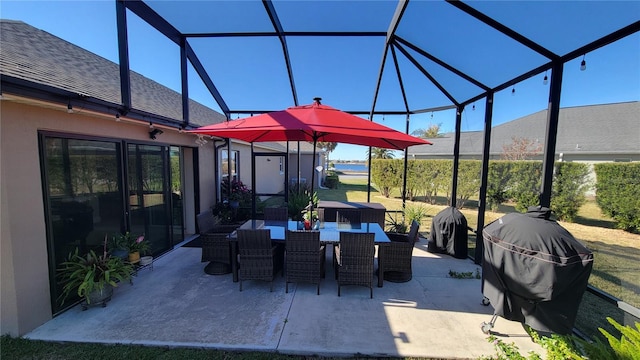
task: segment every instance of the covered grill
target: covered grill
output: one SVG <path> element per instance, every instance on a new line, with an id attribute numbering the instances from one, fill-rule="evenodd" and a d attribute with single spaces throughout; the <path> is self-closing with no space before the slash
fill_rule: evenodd
<path id="1" fill-rule="evenodd" d="M 469 228 L 465 216 L 456 208 L 451 206 L 444 209 L 434 216 L 432 220 L 431 230 L 428 242 L 428 251 L 436 253 L 446 253 L 457 258 L 468 258 L 468 232 Z"/>
<path id="2" fill-rule="evenodd" d="M 483 233 L 484 254 L 483 265 L 483 294 L 490 301 L 495 311 L 491 324 L 483 323 L 483 331 L 487 332 L 493 326 L 496 316 L 526 324 L 536 330 L 561 334 L 570 334 L 574 325 L 579 304 L 586 288 L 593 264 L 593 254 L 558 223 L 549 219 L 551 211 L 547 208 L 537 206 L 529 208 L 526 214 L 514 213 L 508 214 L 485 226 Z"/>

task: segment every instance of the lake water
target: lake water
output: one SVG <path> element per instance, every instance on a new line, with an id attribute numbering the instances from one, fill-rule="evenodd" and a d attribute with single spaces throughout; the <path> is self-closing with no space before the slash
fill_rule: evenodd
<path id="1" fill-rule="evenodd" d="M 365 164 L 359 163 L 352 164 L 346 163 L 334 163 L 335 168 L 337 171 L 341 171 L 362 172 L 368 172 L 368 168 Z"/>

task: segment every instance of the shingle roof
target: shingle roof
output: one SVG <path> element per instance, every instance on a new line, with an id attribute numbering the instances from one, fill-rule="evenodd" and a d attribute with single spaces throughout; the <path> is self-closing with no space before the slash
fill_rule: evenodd
<path id="1" fill-rule="evenodd" d="M 619 103 L 562 108 L 559 113 L 559 120 L 556 147 L 556 152 L 568 154 L 580 153 L 603 154 L 619 154 L 640 153 L 640 101 Z M 547 111 L 543 110 L 533 114 L 496 126 L 492 128 L 490 154 L 499 156 L 503 151 L 503 145 L 511 144 L 513 137 L 524 138 L 544 144 L 546 128 Z M 446 133 L 441 138 L 429 139 L 434 145 L 422 145 L 409 148 L 409 154 L 422 155 L 453 155 L 454 133 Z M 460 155 L 478 155 L 482 154 L 483 138 L 483 131 L 461 132 L 460 145 Z"/>
<path id="2" fill-rule="evenodd" d="M 0 20 L 0 74 L 49 86 L 105 101 L 116 105 L 121 104 L 119 65 L 44 31 L 31 26 L 21 21 Z M 170 89 L 133 71 L 130 71 L 131 82 L 132 106 L 137 109 L 173 119 L 180 123 L 182 119 L 182 105 L 181 94 Z M 225 116 L 195 101 L 189 100 L 190 121 L 191 125 L 207 125 L 224 121 Z"/>

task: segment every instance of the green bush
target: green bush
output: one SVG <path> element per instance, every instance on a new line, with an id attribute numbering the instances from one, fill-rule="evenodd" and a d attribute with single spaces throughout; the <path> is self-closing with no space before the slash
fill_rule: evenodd
<path id="1" fill-rule="evenodd" d="M 589 174 L 589 165 L 582 163 L 575 163 L 559 162 L 555 164 L 555 171 L 552 190 L 551 208 L 559 219 L 564 221 L 573 222 L 577 214 L 579 209 L 585 203 L 585 192 L 589 186 L 587 179 Z"/>
<path id="2" fill-rule="evenodd" d="M 337 188 L 339 183 L 339 179 L 338 175 L 334 175 L 336 174 L 332 175 L 328 175 L 325 177 L 324 186 L 331 189 L 335 189 Z"/>
<path id="3" fill-rule="evenodd" d="M 541 185 L 542 169 L 542 161 L 513 161 L 511 168 L 512 180 L 508 191 L 509 197 L 516 202 L 516 210 L 520 212 L 525 212 L 529 206 L 538 205 Z"/>
<path id="4" fill-rule="evenodd" d="M 404 163 L 396 159 L 372 159 L 371 169 L 370 169 L 372 181 L 376 186 L 382 195 L 388 198 L 390 195 L 392 190 L 402 186 L 402 175 Z"/>
<path id="5" fill-rule="evenodd" d="M 476 160 L 464 160 L 459 162 L 459 165 L 457 181 L 457 198 L 455 204 L 457 208 L 462 208 L 467 200 L 473 195 L 477 195 L 480 187 L 480 180 L 481 162 Z M 454 204 L 451 200 L 450 204 Z"/>
<path id="6" fill-rule="evenodd" d="M 614 219 L 618 227 L 626 231 L 640 231 L 640 163 L 636 162 L 634 163 L 603 163 L 594 165 L 597 179 L 596 188 L 597 195 L 596 200 L 603 212 Z"/>
<path id="7" fill-rule="evenodd" d="M 489 164 L 487 179 L 487 190 L 486 197 L 488 206 L 491 210 L 496 211 L 498 210 L 498 206 L 509 199 L 508 192 L 508 187 L 511 181 L 512 176 L 511 171 L 512 165 L 512 161 L 491 161 Z"/>

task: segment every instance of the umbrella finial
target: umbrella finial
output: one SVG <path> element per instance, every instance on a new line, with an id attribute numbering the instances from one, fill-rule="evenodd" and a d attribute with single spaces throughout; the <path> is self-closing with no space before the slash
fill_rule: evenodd
<path id="1" fill-rule="evenodd" d="M 314 97 L 316 98 L 313 98 L 314 103 L 318 105 L 322 104 L 321 103 L 322 98 L 318 97 Z"/>

